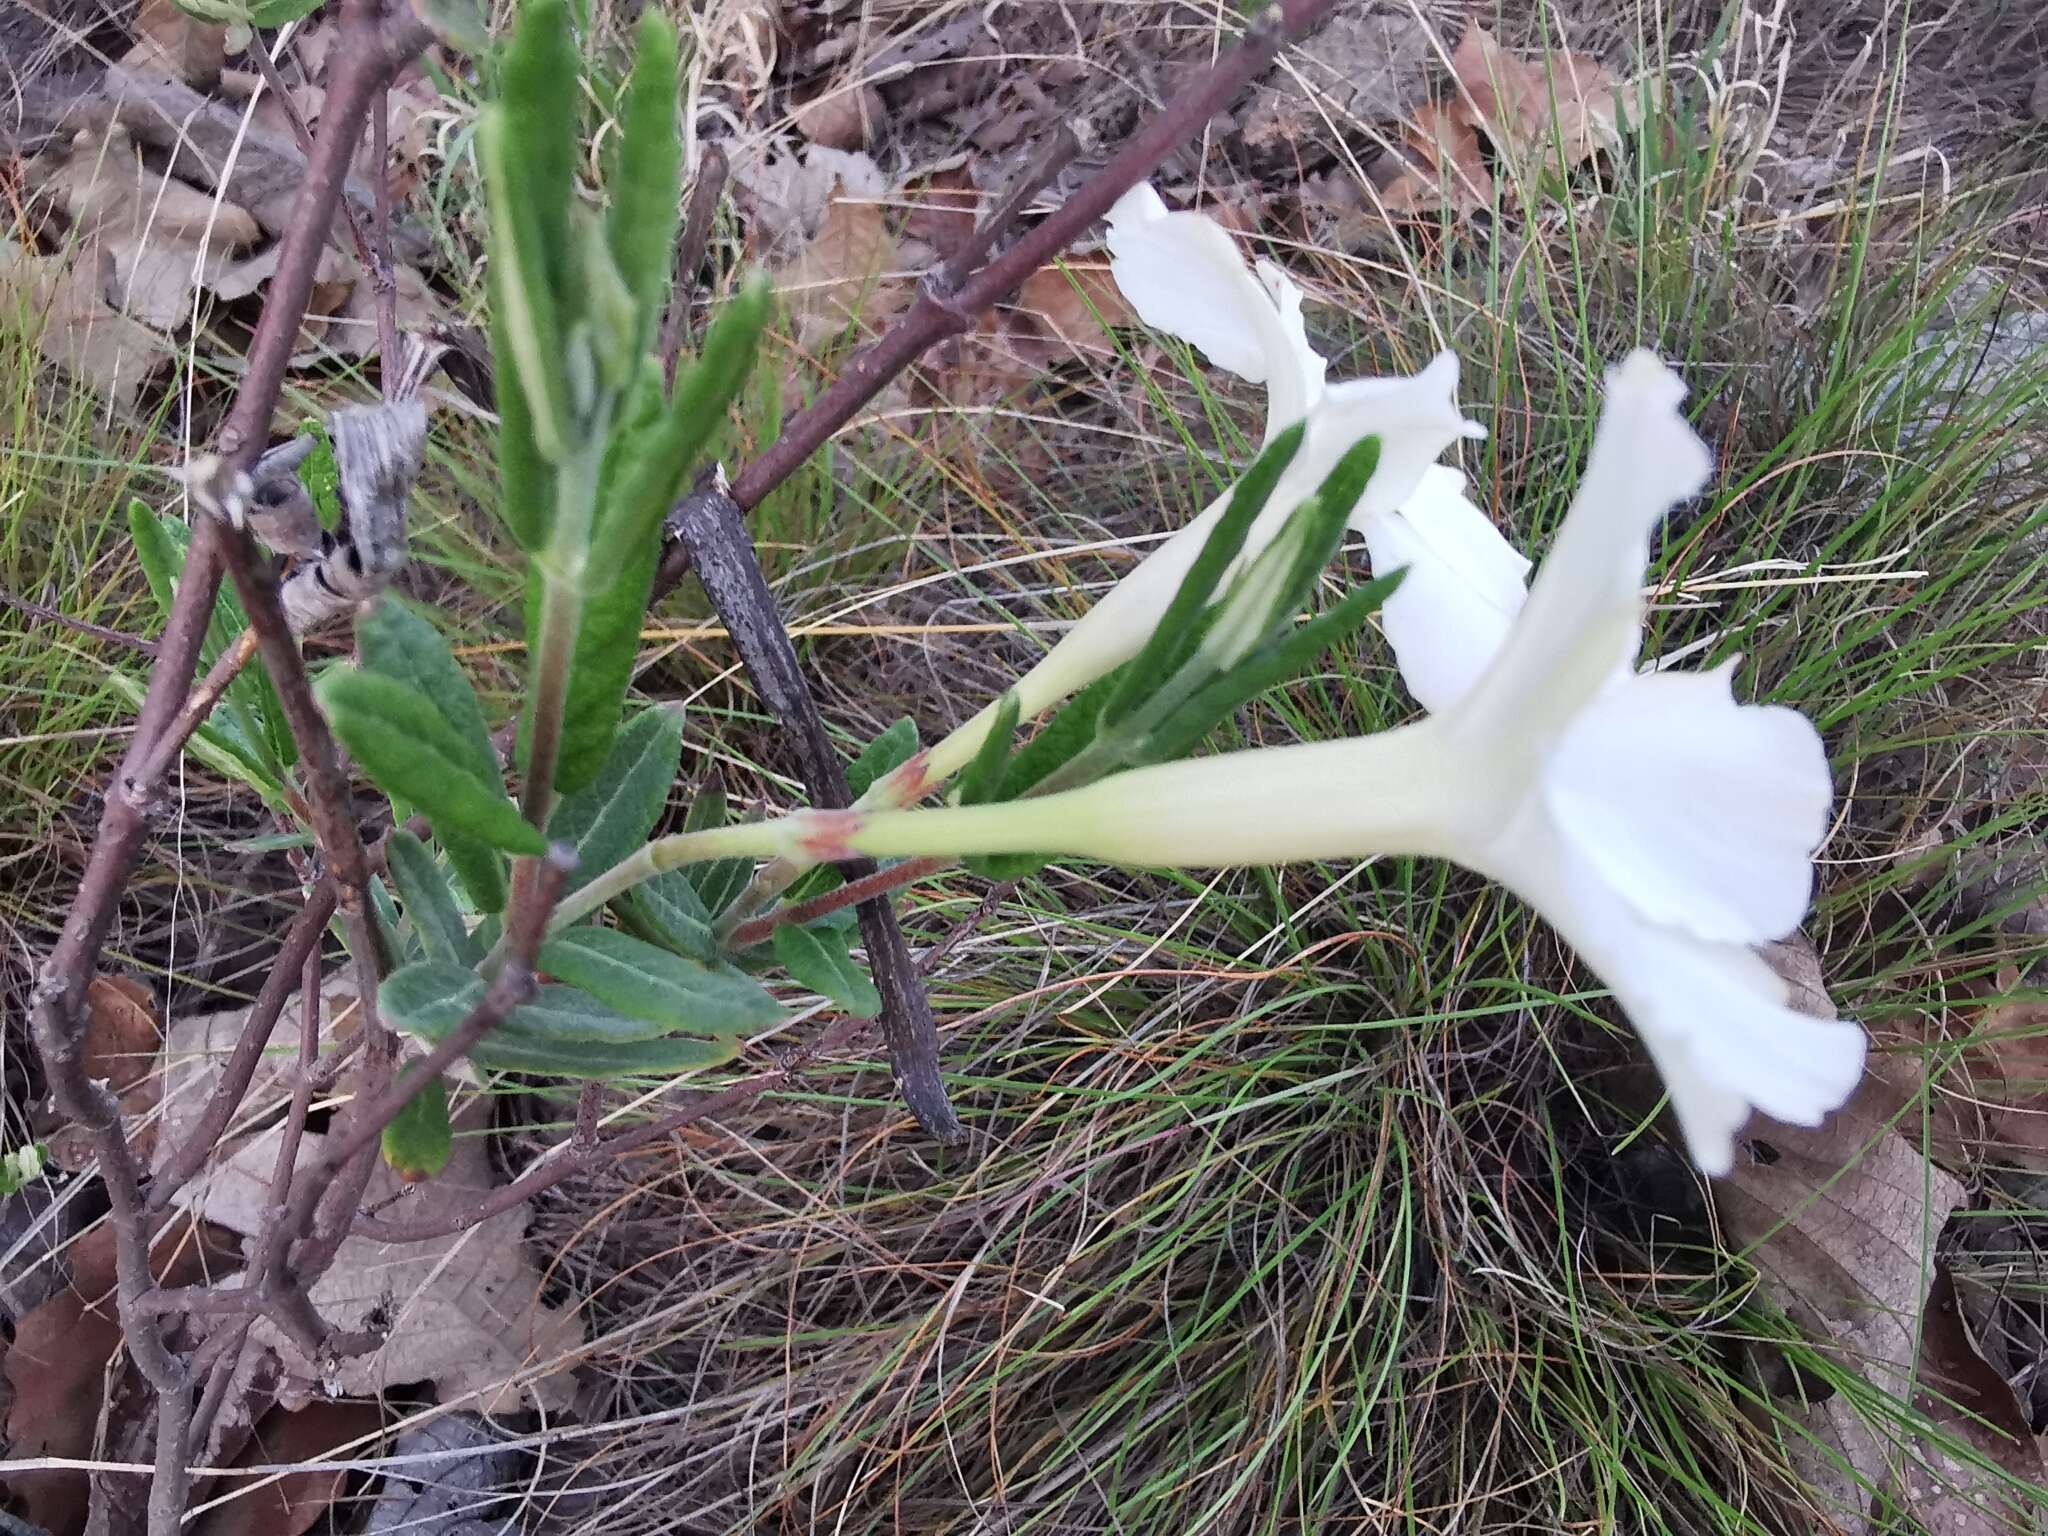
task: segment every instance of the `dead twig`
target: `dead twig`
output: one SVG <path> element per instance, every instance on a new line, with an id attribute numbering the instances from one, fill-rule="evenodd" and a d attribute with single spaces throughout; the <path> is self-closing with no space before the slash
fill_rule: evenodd
<path id="1" fill-rule="evenodd" d="M 803 778 L 814 806 L 843 809 L 852 799 L 844 768 L 809 690 L 802 668 L 745 528 L 742 511 L 718 485 L 688 496 L 676 516 L 677 526 L 704 589 L 727 628 L 754 684 L 796 745 Z M 940 1069 L 936 1021 L 891 905 L 881 898 L 860 904 L 860 929 L 882 1004 L 882 1026 L 895 1080 L 920 1125 L 944 1143 L 958 1142 L 965 1134 L 945 1092 Z M 848 878 L 859 880 L 875 875 L 872 860 L 847 865 Z"/>

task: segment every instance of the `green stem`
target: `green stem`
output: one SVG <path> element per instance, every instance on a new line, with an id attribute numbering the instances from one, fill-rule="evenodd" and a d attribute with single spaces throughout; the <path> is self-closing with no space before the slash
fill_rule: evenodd
<path id="1" fill-rule="evenodd" d="M 633 887 L 664 872 L 687 864 L 731 857 L 769 858 L 791 852 L 798 846 L 808 812 L 774 821 L 745 822 L 657 839 L 564 898 L 557 907 L 549 931 L 559 931 L 588 916 Z"/>
<path id="2" fill-rule="evenodd" d="M 520 802 L 522 815 L 543 833 L 551 811 L 563 720 L 584 602 L 583 585 L 607 424 L 602 418 L 590 430 L 588 441 L 595 445 L 567 461 L 555 479 L 557 505 L 548 546 L 539 557 L 542 575 L 541 612 L 529 674 L 532 703 L 529 719 L 525 773 Z"/>

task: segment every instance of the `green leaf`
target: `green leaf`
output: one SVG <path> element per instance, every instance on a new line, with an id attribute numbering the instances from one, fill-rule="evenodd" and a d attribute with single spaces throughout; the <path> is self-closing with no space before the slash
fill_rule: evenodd
<path id="1" fill-rule="evenodd" d="M 664 1077 L 722 1065 L 738 1053 L 738 1040 L 713 1040 L 688 1036 L 670 1036 L 638 1041 L 567 1042 L 503 1025 L 470 1053 L 471 1059 L 486 1069 L 587 1080 L 627 1077 Z M 586 998 L 581 1005 L 558 1002 L 557 1007 L 598 1007 Z M 570 993 L 568 988 L 542 988 L 544 997 L 549 992 Z"/>
<path id="2" fill-rule="evenodd" d="M 499 363 L 494 376 L 494 392 L 499 424 L 497 455 L 500 485 L 498 511 L 518 547 L 530 554 L 547 546 L 557 498 L 555 468 L 540 446 L 531 404 L 515 363 L 510 321 L 514 302 L 503 293 L 505 268 L 494 261 L 487 269 L 487 287 L 490 296 L 492 355 Z"/>
<path id="3" fill-rule="evenodd" d="M 502 790 L 503 782 L 483 711 L 475 692 L 440 631 L 429 621 L 388 595 L 358 617 L 355 630 L 363 669 L 411 687 L 431 701 L 464 744 L 471 772 L 477 777 L 496 781 Z"/>
<path id="4" fill-rule="evenodd" d="M 465 834 L 512 853 L 538 856 L 546 851 L 545 841 L 505 796 L 501 784 L 477 776 L 467 743 L 426 695 L 388 677 L 339 666 L 325 673 L 316 686 L 321 702 L 338 735 L 379 786 L 412 802 L 426 814 L 438 834 Z"/>
<path id="5" fill-rule="evenodd" d="M 963 805 L 983 804 L 1000 797 L 1020 712 L 1020 700 L 1013 689 L 999 698 L 995 717 L 974 758 L 961 775 L 958 793 L 959 803 Z"/>
<path id="6" fill-rule="evenodd" d="M 595 779 L 560 802 L 549 821 L 548 835 L 553 840 L 570 842 L 577 850 L 578 862 L 566 889 L 573 890 L 612 867 L 644 844 L 666 805 L 668 791 L 678 775 L 683 717 L 679 708 L 657 707 L 642 711 L 618 735 Z"/>
<path id="7" fill-rule="evenodd" d="M 714 1036 L 745 1035 L 777 1021 L 783 1010 L 759 984 L 730 965 L 709 966 L 678 956 L 616 930 L 587 926 L 570 929 L 542 946 L 539 969 L 594 996 L 598 1001 L 631 1017 L 648 1020 L 671 1030 Z"/>
<path id="8" fill-rule="evenodd" d="M 436 36 L 456 51 L 474 58 L 481 57 L 488 52 L 490 44 L 488 21 L 484 7 L 476 0 L 411 0 L 413 12 Z"/>
<path id="9" fill-rule="evenodd" d="M 1087 685 L 1013 756 L 1006 768 L 999 800 L 1017 799 L 1091 744 L 1097 738 L 1099 721 L 1106 704 L 1124 682 L 1121 667 Z"/>
<path id="10" fill-rule="evenodd" d="M 720 1063 L 735 1054 L 736 1043 L 681 1037 L 655 1037 L 648 1022 L 623 1017 L 572 986 L 542 986 L 535 1001 L 515 1009 L 469 1056 L 486 1068 L 579 1078 L 672 1073 Z M 439 962 L 421 962 L 394 971 L 379 988 L 379 1010 L 388 1023 L 424 1039 L 441 1040 L 451 1034 L 483 999 L 485 986 L 471 971 Z"/>
<path id="11" fill-rule="evenodd" d="M 704 908 L 716 919 L 740 895 L 752 878 L 754 864 L 745 858 L 702 862 L 688 867 L 690 880 Z M 713 785 L 700 790 L 686 814 L 684 832 L 693 832 L 724 826 L 728 821 L 728 802 L 722 788 Z"/>
<path id="12" fill-rule="evenodd" d="M 405 685 L 431 701 L 462 746 L 469 775 L 504 792 L 504 783 L 482 709 L 473 689 L 443 637 L 432 623 L 388 596 L 357 618 L 356 635 L 365 670 Z M 466 835 L 459 827 L 435 822 L 435 832 L 448 854 L 450 863 L 479 911 L 502 911 L 507 898 L 505 863 L 489 841 Z"/>
<path id="13" fill-rule="evenodd" d="M 402 925 L 399 911 L 384 880 L 373 875 L 368 885 L 374 922 L 388 955 L 401 964 L 425 958 L 424 948 L 416 934 Z M 331 925 L 333 931 L 346 942 L 346 927 L 338 913 Z"/>
<path id="14" fill-rule="evenodd" d="M 865 795 L 875 782 L 915 756 L 918 746 L 918 734 L 914 721 L 905 716 L 898 719 L 869 743 L 848 766 L 846 774 L 852 798 L 856 802 Z"/>
<path id="15" fill-rule="evenodd" d="M 320 526 L 331 533 L 340 527 L 343 514 L 340 496 L 339 466 L 328 432 L 319 417 L 306 417 L 300 421 L 300 433 L 314 439 L 314 446 L 297 468 L 297 477 L 314 504 Z"/>
<path id="16" fill-rule="evenodd" d="M 834 928 L 817 928 L 787 923 L 774 929 L 773 946 L 776 958 L 797 982 L 861 1017 L 871 1017 L 880 1012 L 881 1000 L 872 980 L 852 959 L 846 934 Z"/>
<path id="17" fill-rule="evenodd" d="M 684 869 L 668 870 L 628 890 L 613 904 L 623 922 L 636 934 L 677 954 L 708 964 L 720 959 L 711 915 Z"/>
<path id="18" fill-rule="evenodd" d="M 1347 594 L 1338 604 L 1304 625 L 1293 626 L 1231 670 L 1195 694 L 1141 744 L 1129 760 L 1129 765 L 1169 761 L 1190 753 L 1220 723 L 1260 693 L 1301 676 L 1325 652 L 1355 634 L 1394 591 L 1406 573 L 1403 567 Z"/>
<path id="19" fill-rule="evenodd" d="M 527 431 L 541 460 L 558 467 L 568 458 L 578 413 L 572 404 L 565 341 L 572 317 L 561 312 L 566 298 L 554 274 L 566 264 L 568 189 L 543 218 L 543 195 L 533 184 L 544 177 L 537 161 L 557 158 L 551 153 L 533 157 L 533 119 L 516 116 L 508 101 L 485 107 L 476 132 L 477 153 L 484 172 L 491 220 L 490 267 L 493 276 L 494 334 L 504 343 L 493 359 L 501 391 L 508 378 L 521 397 Z M 573 149 L 573 126 L 563 122 L 550 131 Z M 560 14 L 560 7 L 544 0 L 540 8 Z"/>
<path id="20" fill-rule="evenodd" d="M 451 1157 L 453 1143 L 445 1081 L 435 1073 L 382 1131 L 383 1159 L 403 1183 L 412 1184 L 432 1177 L 444 1170 Z"/>
<path id="21" fill-rule="evenodd" d="M 639 636 L 660 555 L 659 527 L 706 442 L 722 427 L 728 405 L 750 370 L 772 299 L 766 279 L 756 279 L 724 306 L 711 328 L 700 360 L 683 378 L 665 412 L 650 423 L 630 430 L 631 453 L 607 453 L 586 570 L 587 588 L 581 611 L 561 729 L 555 788 L 568 794 L 591 780 L 608 753 L 638 649 Z M 529 626 L 539 607 L 530 581 L 528 605 Z"/>
<path id="22" fill-rule="evenodd" d="M 563 794 L 573 793 L 594 779 L 610 752 L 638 652 L 640 633 L 660 551 L 658 542 L 650 535 L 609 588 L 583 601 L 562 720 L 555 784 Z M 538 598 L 529 596 L 529 613 L 538 612 Z"/>
<path id="23" fill-rule="evenodd" d="M 473 967 L 484 955 L 467 930 L 446 879 L 425 845 L 401 826 L 390 831 L 385 844 L 388 871 L 407 916 L 427 958 Z"/>
<path id="24" fill-rule="evenodd" d="M 607 230 L 614 261 L 641 314 L 635 354 L 645 351 L 666 306 L 671 283 L 681 187 L 681 143 L 677 129 L 678 33 L 658 7 L 648 7 L 640 18 L 633 68 L 620 117 L 621 131 Z"/>
<path id="25" fill-rule="evenodd" d="M 1124 684 L 1102 709 L 1103 723 L 1112 725 L 1129 713 L 1152 689 L 1175 675 L 1193 652 L 1201 632 L 1203 614 L 1220 581 L 1241 551 L 1252 527 L 1299 448 L 1306 426 L 1299 422 L 1278 435 L 1260 454 L 1240 481 L 1145 646 L 1123 671 Z"/>

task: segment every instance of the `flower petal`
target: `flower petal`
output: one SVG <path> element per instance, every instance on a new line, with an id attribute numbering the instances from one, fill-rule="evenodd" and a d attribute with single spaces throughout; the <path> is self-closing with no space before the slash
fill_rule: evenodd
<path id="1" fill-rule="evenodd" d="M 1813 851 L 1825 835 L 1833 792 L 1825 751 L 1817 731 L 1804 717 L 1786 708 L 1738 704 L 1731 693 L 1732 663 L 1710 672 L 1629 675 L 1609 688 L 1569 727 L 1544 770 L 1544 795 L 1564 838 L 1644 917 L 1714 941 L 1754 945 L 1783 937 L 1797 926 L 1811 900 Z"/>
<path id="2" fill-rule="evenodd" d="M 1472 861 L 1529 900 L 1615 994 L 1663 1077 L 1692 1158 L 1708 1173 L 1725 1173 L 1732 1164 L 1734 1134 L 1752 1108 L 1793 1124 L 1812 1125 L 1849 1098 L 1861 1076 L 1866 1047 L 1864 1031 L 1852 1021 L 1818 1019 L 1787 1006 L 1788 987 L 1754 952 L 1743 946 L 1708 942 L 1641 917 L 1532 804 L 1512 833 Z"/>
<path id="3" fill-rule="evenodd" d="M 1378 466 L 1361 499 L 1349 515 L 1354 528 L 1372 516 L 1394 512 L 1410 500 L 1426 471 L 1452 442 L 1462 438 L 1484 438 L 1486 429 L 1463 415 L 1457 405 L 1459 363 L 1455 354 L 1446 350 L 1415 375 L 1350 379 L 1328 385 L 1309 416 L 1304 445 L 1289 473 L 1302 483 L 1298 496 L 1312 492 L 1346 451 L 1368 434 L 1382 439 Z"/>
<path id="4" fill-rule="evenodd" d="M 1648 351 L 1636 351 L 1608 374 L 1608 393 L 1584 477 L 1500 659 L 1469 698 L 1471 717 L 1496 730 L 1509 725 L 1521 737 L 1520 748 L 1531 756 L 1542 749 L 1545 731 L 1564 723 L 1612 678 L 1618 657 L 1632 657 L 1640 643 L 1641 586 L 1648 559 L 1648 534 L 1671 505 L 1702 488 L 1712 467 L 1709 453 L 1678 410 L 1685 391 L 1679 378 Z"/>
<path id="5" fill-rule="evenodd" d="M 1112 273 L 1122 294 L 1145 324 L 1193 344 L 1212 364 L 1269 388 L 1266 440 L 1306 416 L 1321 389 L 1326 363 L 1308 344 L 1301 318 L 1301 294 L 1277 269 L 1263 268 L 1256 279 L 1230 236 L 1216 222 L 1197 212 L 1170 212 L 1149 184 L 1139 183 L 1110 209 L 1108 238 Z"/>
<path id="6" fill-rule="evenodd" d="M 1390 514 L 1355 517 L 1352 526 L 1364 537 L 1376 575 L 1406 568 L 1403 583 L 1381 609 L 1381 625 L 1410 693 L 1431 713 L 1449 709 L 1470 690 L 1498 651 L 1524 601 L 1529 563 L 1463 494 L 1464 475 L 1446 466 L 1431 464 L 1402 508 Z"/>

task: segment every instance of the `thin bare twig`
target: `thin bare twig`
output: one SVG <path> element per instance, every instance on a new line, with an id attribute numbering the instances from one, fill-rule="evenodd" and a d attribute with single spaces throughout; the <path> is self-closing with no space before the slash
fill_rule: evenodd
<path id="1" fill-rule="evenodd" d="M 147 639 L 70 616 L 56 609 L 0 591 L 0 605 L 41 620 L 153 657 L 156 653 L 156 645 Z"/>
<path id="2" fill-rule="evenodd" d="M 220 1079 L 193 1129 L 151 1181 L 147 1208 L 153 1212 L 165 1209 L 174 1194 L 199 1172 L 220 1143 L 245 1098 L 268 1045 L 274 1027 L 306 967 L 317 966 L 321 940 L 337 903 L 334 884 L 324 881 L 312 891 L 287 932 L 284 942 L 247 1016 L 242 1033 L 222 1070 Z"/>
<path id="3" fill-rule="evenodd" d="M 791 903 L 739 924 L 732 933 L 729 946 L 736 951 L 743 951 L 771 938 L 775 929 L 790 923 L 803 924 L 859 903 L 877 898 L 945 868 L 952 861 L 938 857 L 923 857 L 899 862 L 847 880 L 845 884 L 803 901 Z"/>

